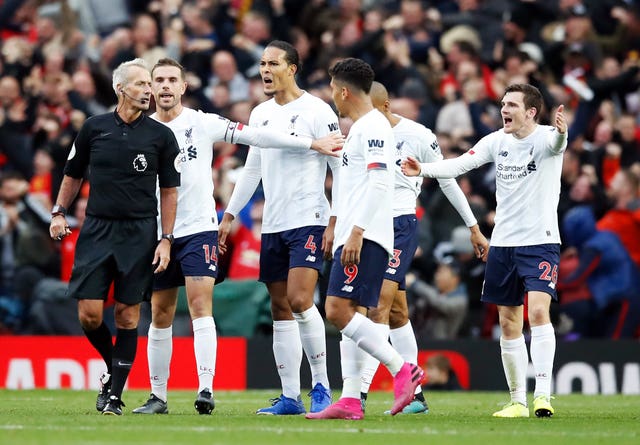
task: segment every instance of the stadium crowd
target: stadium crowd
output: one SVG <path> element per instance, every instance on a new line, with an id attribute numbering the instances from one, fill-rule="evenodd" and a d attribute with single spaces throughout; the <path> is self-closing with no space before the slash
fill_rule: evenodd
<path id="1" fill-rule="evenodd" d="M 247 123 L 251 109 L 266 99 L 257 67 L 266 43 L 277 38 L 293 43 L 300 55 L 298 85 L 331 104 L 328 69 L 340 58 L 357 57 L 367 61 L 390 93 L 392 110 L 434 130 L 445 158 L 459 156 L 482 137 L 501 127 L 500 104 L 506 85 L 528 82 L 541 90 L 546 103 L 541 123 L 548 124 L 553 107 L 563 103 L 569 123 L 569 145 L 564 157 L 559 214 L 563 235 L 563 257 L 558 279 L 560 302 L 552 307 L 558 337 L 639 337 L 640 309 L 640 0 L 625 0 L 263 0 L 0 0 L 0 333 L 39 333 L 49 302 L 62 300 L 73 260 L 73 236 L 54 243 L 48 236 L 50 210 L 62 178 L 62 169 L 79 128 L 87 117 L 112 109 L 116 102 L 111 86 L 112 70 L 122 62 L 139 56 L 152 65 L 163 56 L 178 59 L 188 72 L 187 106 Z M 498 330 L 496 309 L 479 302 L 485 266 L 475 257 L 463 221 L 434 181 L 426 179 L 419 199 L 420 243 L 407 286 L 415 330 L 433 338 L 480 337 L 495 338 Z M 262 201 L 257 195 L 233 233 L 235 249 L 228 256 L 229 280 L 256 279 Z M 484 234 L 490 239 L 495 211 L 494 169 L 487 165 L 458 179 Z M 219 213 L 224 211 L 249 149 L 244 146 L 217 142 L 212 170 Z M 74 207 L 74 233 L 82 223 L 87 191 Z M 602 232 L 615 234 L 602 249 Z M 341 120 L 342 132 L 348 133 L 350 121 Z"/>

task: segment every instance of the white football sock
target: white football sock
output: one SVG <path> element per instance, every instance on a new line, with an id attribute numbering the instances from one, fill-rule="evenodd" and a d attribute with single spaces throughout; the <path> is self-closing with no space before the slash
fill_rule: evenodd
<path id="1" fill-rule="evenodd" d="M 203 317 L 194 319 L 191 323 L 193 327 L 193 347 L 196 357 L 196 364 L 198 371 L 198 393 L 206 388 L 213 391 L 213 377 L 216 372 L 216 355 L 218 348 L 218 339 L 216 335 L 216 324 L 212 317 Z"/>
<path id="2" fill-rule="evenodd" d="M 360 391 L 363 393 L 367 393 L 378 368 L 380 362 L 375 358 L 369 354 L 365 354 L 361 370 L 361 384 Z M 389 336 L 389 324 L 374 323 L 376 330 L 387 340 Z"/>
<path id="3" fill-rule="evenodd" d="M 341 365 L 343 384 L 341 398 L 349 397 L 359 399 L 360 397 L 360 378 L 362 365 L 364 357 L 369 355 L 356 346 L 355 342 L 343 335 L 343 339 L 340 343 Z"/>
<path id="4" fill-rule="evenodd" d="M 553 325 L 549 323 L 539 326 L 531 327 L 531 342 L 530 349 L 531 359 L 535 373 L 535 385 L 534 398 L 538 396 L 543 395 L 549 398 L 551 394 L 551 386 L 553 365 L 556 346 L 556 340 Z"/>
<path id="5" fill-rule="evenodd" d="M 329 389 L 329 383 L 326 364 L 326 344 L 325 327 L 324 322 L 316 306 L 312 305 L 310 308 L 301 313 L 292 313 L 298 325 L 302 347 L 305 353 L 310 366 L 312 381 L 312 389 L 316 383 L 321 383 L 325 388 Z"/>
<path id="6" fill-rule="evenodd" d="M 406 362 L 414 364 L 418 364 L 418 348 L 415 335 L 410 320 L 404 326 L 390 330 L 389 335 L 390 340 L 393 347 L 401 356 L 404 360 Z M 419 384 L 415 389 L 415 394 L 422 392 L 422 388 Z"/>
<path id="7" fill-rule="evenodd" d="M 395 376 L 404 364 L 402 357 L 393 349 L 389 343 L 377 330 L 374 323 L 363 315 L 356 312 L 351 320 L 344 328 L 341 333 L 355 342 L 360 348 L 374 357 L 381 363 L 386 366 L 392 375 Z"/>
<path id="8" fill-rule="evenodd" d="M 298 323 L 294 320 L 279 320 L 273 322 L 273 351 L 276 364 L 282 387 L 282 393 L 285 397 L 296 399 L 300 394 L 300 368 L 302 357 L 302 349 L 298 327 Z"/>
<path id="9" fill-rule="evenodd" d="M 526 376 L 528 364 L 528 356 L 524 336 L 520 336 L 519 338 L 508 340 L 501 337 L 500 342 L 502 362 L 505 375 L 511 396 L 511 401 L 519 403 L 527 406 L 526 391 Z"/>
<path id="10" fill-rule="evenodd" d="M 167 400 L 167 387 L 170 370 L 170 364 L 172 353 L 172 326 L 162 329 L 156 328 L 150 325 L 148 332 L 148 339 L 147 352 L 149 372 L 151 383 L 151 392 L 157 397 L 166 402 Z"/>

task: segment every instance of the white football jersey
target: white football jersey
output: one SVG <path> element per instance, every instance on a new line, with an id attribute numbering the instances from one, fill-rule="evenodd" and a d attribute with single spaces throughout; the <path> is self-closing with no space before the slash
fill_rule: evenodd
<path id="1" fill-rule="evenodd" d="M 436 137 L 432 131 L 423 125 L 409 119 L 396 116 L 402 118 L 393 128 L 396 147 L 395 185 L 393 202 L 394 206 L 394 217 L 404 215 L 415 214 L 416 200 L 421 191 L 423 179 L 419 177 L 407 177 L 401 171 L 400 162 L 410 156 L 422 163 L 436 162 L 443 159 L 441 151 Z M 467 227 L 475 225 L 477 221 L 462 190 L 454 179 L 439 179 L 438 181 L 444 194 L 463 219 Z"/>
<path id="2" fill-rule="evenodd" d="M 334 181 L 334 191 L 339 181 L 340 159 L 323 155 L 311 150 L 283 149 L 268 149 L 251 146 L 245 165 L 237 181 L 226 211 L 235 217 L 252 196 L 261 178 L 265 197 L 262 233 L 275 233 L 306 226 L 318 225 L 326 226 L 331 213 L 330 205 L 325 194 L 325 181 L 328 164 L 331 168 Z M 253 127 L 275 130 L 283 134 L 308 137 L 316 139 L 339 131 L 338 118 L 329 105 L 322 100 L 308 93 L 304 92 L 298 99 L 281 106 L 273 98 L 253 108 L 249 123 Z"/>
<path id="3" fill-rule="evenodd" d="M 212 175 L 213 147 L 215 142 L 223 141 L 231 143 L 256 144 L 279 143 L 294 150 L 308 152 L 312 140 L 308 138 L 296 138 L 273 132 L 259 132 L 241 123 L 233 122 L 219 115 L 207 113 L 183 107 L 182 112 L 173 120 L 165 124 L 173 131 L 180 148 L 180 153 L 178 157 L 179 168 L 181 172 L 181 184 L 178 188 L 177 211 L 173 234 L 176 238 L 205 231 L 218 230 L 218 224 L 213 193 L 214 187 Z M 158 228 L 160 235 L 161 227 L 159 219 Z M 155 112 L 151 117 L 158 120 Z"/>
<path id="4" fill-rule="evenodd" d="M 394 238 L 393 229 L 393 198 L 395 167 L 395 141 L 390 124 L 383 114 L 374 109 L 357 120 L 352 126 L 342 151 L 341 177 L 335 201 L 337 218 L 335 233 L 334 250 L 345 244 L 355 225 L 364 228 L 364 238 L 377 243 L 392 255 Z M 369 180 L 369 172 L 382 169 L 385 173 L 384 191 L 380 196 L 376 196 L 374 208 L 368 208 L 367 192 L 373 187 Z"/>
<path id="5" fill-rule="evenodd" d="M 409 119 L 403 118 L 393 127 L 396 149 L 394 204 L 394 217 L 409 214 L 415 214 L 416 200 L 420 193 L 423 180 L 422 177 L 410 177 L 403 175 L 399 167 L 401 160 L 410 156 L 421 162 L 435 162 L 443 159 L 437 140 L 433 132 L 424 126 Z"/>
<path id="6" fill-rule="evenodd" d="M 213 159 L 213 144 L 217 141 L 223 140 L 231 121 L 214 114 L 206 114 L 185 107 L 175 119 L 165 124 L 173 131 L 180 149 L 179 160 L 179 169 L 181 173 L 181 184 L 178 188 L 178 199 L 176 219 L 173 233 L 176 238 L 205 231 L 217 230 L 218 226 L 213 195 L 212 163 Z M 157 120 L 157 116 L 155 112 L 151 117 Z M 161 231 L 160 221 L 157 228 Z"/>
<path id="7" fill-rule="evenodd" d="M 496 131 L 484 137 L 469 151 L 458 158 L 445 160 L 434 164 L 422 164 L 422 173 L 432 177 L 455 177 L 489 162 L 495 162 L 496 190 L 496 205 L 495 226 L 491 239 L 491 245 L 506 247 L 526 246 L 552 243 L 559 244 L 560 240 L 557 216 L 563 155 L 567 142 L 566 134 L 561 137 L 555 127 L 538 125 L 527 138 L 518 139 L 502 130 Z"/>

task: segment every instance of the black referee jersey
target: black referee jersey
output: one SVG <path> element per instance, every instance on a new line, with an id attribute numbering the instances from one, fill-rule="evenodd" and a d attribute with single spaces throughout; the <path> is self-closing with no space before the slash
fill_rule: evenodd
<path id="1" fill-rule="evenodd" d="M 173 132 L 166 126 L 148 117 L 144 113 L 130 124 L 125 123 L 116 112 L 90 117 L 83 125 L 73 145 L 64 169 L 64 174 L 74 178 L 82 178 L 89 167 L 90 190 L 86 213 L 94 217 L 113 219 L 137 219 L 157 216 L 156 178 L 161 188 L 180 186 L 180 176 L 176 165 L 179 148 Z"/>

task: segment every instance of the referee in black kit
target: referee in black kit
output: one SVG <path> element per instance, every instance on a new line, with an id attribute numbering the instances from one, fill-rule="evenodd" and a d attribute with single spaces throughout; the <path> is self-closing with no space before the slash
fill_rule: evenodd
<path id="1" fill-rule="evenodd" d="M 148 109 L 152 92 L 150 70 L 141 58 L 120 64 L 113 73 L 113 87 L 119 99 L 115 112 L 90 117 L 83 125 L 69 154 L 56 204 L 53 208 L 50 229 L 51 237 L 58 240 L 71 233 L 65 218 L 66 208 L 75 200 L 88 166 L 90 187 L 85 222 L 81 229 L 76 248 L 74 264 L 69 286 L 69 294 L 78 300 L 79 319 L 86 336 L 105 361 L 107 369 L 101 379 L 102 386 L 95 407 L 104 414 L 121 415 L 124 404 L 120 398 L 136 354 L 140 303 L 151 296 L 153 273 L 165 271 L 169 261 L 180 176 L 177 167 L 178 145 L 170 128 L 147 117 L 144 112 Z M 112 345 L 112 334 L 103 320 L 103 308 L 112 282 L 114 286 L 116 339 Z M 160 187 L 160 201 L 162 240 L 157 240 L 157 215 L 156 180 Z"/>

